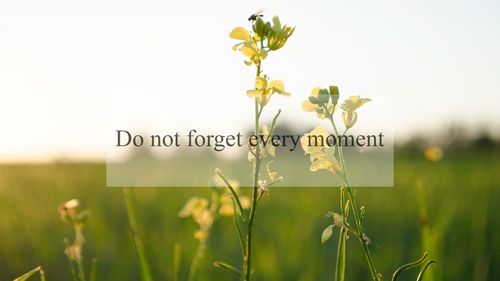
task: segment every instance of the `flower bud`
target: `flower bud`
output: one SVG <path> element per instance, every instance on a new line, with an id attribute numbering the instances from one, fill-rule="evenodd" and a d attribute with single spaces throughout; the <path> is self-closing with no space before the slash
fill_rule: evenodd
<path id="1" fill-rule="evenodd" d="M 347 129 L 351 128 L 356 122 L 357 120 L 357 112 L 355 111 L 345 111 L 343 112 L 342 113 L 342 119 Z"/>

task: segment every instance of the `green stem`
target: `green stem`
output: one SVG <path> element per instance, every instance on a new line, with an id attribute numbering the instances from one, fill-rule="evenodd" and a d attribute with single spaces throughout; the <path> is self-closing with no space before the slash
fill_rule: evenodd
<path id="1" fill-rule="evenodd" d="M 346 251 L 346 247 L 347 229 L 341 228 L 339 233 L 339 237 L 337 251 L 337 256 L 335 270 L 335 281 L 345 281 L 345 271 Z M 347 216 L 347 212 L 344 207 L 346 202 L 345 201 L 344 189 L 345 188 L 341 187 L 340 194 L 340 208 L 343 219 L 345 220 Z"/>
<path id="2" fill-rule="evenodd" d="M 256 211 L 258 200 L 258 184 L 260 168 L 261 164 L 260 149 L 260 145 L 261 144 L 257 143 L 255 153 L 255 161 L 253 177 L 253 183 L 252 202 L 250 212 L 248 219 L 247 229 L 246 244 L 245 254 L 243 260 L 243 272 L 245 281 L 250 281 L 251 270 L 252 238 L 252 234 L 255 218 Z M 259 135 L 259 127 L 260 115 L 262 111 L 261 106 L 259 109 L 259 103 L 258 98 L 255 98 L 255 135 Z M 258 78 L 261 74 L 261 63 L 257 64 L 257 70 L 256 75 Z"/>
<path id="3" fill-rule="evenodd" d="M 355 197 L 352 189 L 348 179 L 343 153 L 343 149 L 340 143 L 337 147 L 338 149 L 338 153 L 342 171 L 342 177 L 345 182 L 347 188 L 347 192 L 354 218 L 358 233 L 364 252 L 370 272 L 372 280 L 377 281 L 377 272 L 374 265 L 373 259 L 371 255 L 366 237 L 364 228 L 361 222 L 361 218 Z M 337 137 L 339 134 L 332 115 L 325 106 L 324 107 L 327 115 Z"/>

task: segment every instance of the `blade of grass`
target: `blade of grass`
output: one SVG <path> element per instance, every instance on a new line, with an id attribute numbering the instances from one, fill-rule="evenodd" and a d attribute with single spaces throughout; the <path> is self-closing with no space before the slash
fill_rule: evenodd
<path id="1" fill-rule="evenodd" d="M 425 264 L 419 273 L 418 278 L 417 276 L 417 281 L 421 281 L 423 278 L 424 274 L 430 265 L 437 263 L 437 261 L 435 260 L 431 260 Z"/>
<path id="2" fill-rule="evenodd" d="M 234 273 L 243 278 L 243 274 L 233 266 L 229 264 L 219 261 L 213 263 L 214 266 L 225 269 L 233 273 Z"/>
<path id="3" fill-rule="evenodd" d="M 393 281 L 397 281 L 396 280 L 400 273 L 404 271 L 420 265 L 425 262 L 425 260 L 427 257 L 428 253 L 426 251 L 423 256 L 419 259 L 415 261 L 401 266 L 395 271 L 391 280 Z"/>
<path id="4" fill-rule="evenodd" d="M 97 264 L 97 260 L 98 259 L 94 258 L 92 260 L 90 272 L 89 281 L 96 281 L 96 276 Z"/>
<path id="5" fill-rule="evenodd" d="M 173 280 L 175 281 L 179 281 L 179 276 L 181 260 L 181 244 L 179 243 L 175 243 L 174 249 L 173 262 Z"/>
<path id="6" fill-rule="evenodd" d="M 345 228 L 341 228 L 341 229 L 339 233 L 339 239 L 337 251 L 337 257 L 335 275 L 335 281 L 343 281 L 345 280 L 345 276 L 346 250 L 346 234 L 347 230 Z"/>
<path id="7" fill-rule="evenodd" d="M 236 214 L 236 205 L 235 200 L 236 199 L 232 198 L 233 206 L 233 210 L 234 214 L 233 215 L 233 220 L 239 239 L 242 252 L 243 255 L 245 255 L 245 243 L 244 239 L 243 234 L 239 225 L 237 218 L 238 218 Z"/>
<path id="8" fill-rule="evenodd" d="M 138 225 L 135 210 L 133 196 L 130 189 L 124 188 L 123 189 L 125 200 L 129 221 L 129 223 L 135 246 L 138 257 L 140 263 L 141 275 L 141 281 L 151 281 L 153 280 L 150 269 L 146 254 L 142 240 L 139 235 L 138 230 Z"/>
<path id="9" fill-rule="evenodd" d="M 13 280 L 16 281 L 24 281 L 28 279 L 36 273 L 39 272 L 41 281 L 45 281 L 45 275 L 43 270 L 41 266 L 39 266 L 37 267 L 15 279 Z"/>

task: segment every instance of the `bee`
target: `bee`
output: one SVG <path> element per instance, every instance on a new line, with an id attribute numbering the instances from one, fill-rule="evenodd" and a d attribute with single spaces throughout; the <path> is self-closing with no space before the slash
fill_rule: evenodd
<path id="1" fill-rule="evenodd" d="M 260 17 L 264 17 L 263 16 L 262 12 L 264 12 L 264 9 L 259 9 L 259 10 L 252 14 L 248 19 L 248 21 L 254 22 L 255 21 Z"/>

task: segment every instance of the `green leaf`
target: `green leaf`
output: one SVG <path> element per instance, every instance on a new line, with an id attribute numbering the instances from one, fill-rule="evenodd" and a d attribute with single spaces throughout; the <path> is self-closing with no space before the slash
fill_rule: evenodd
<path id="1" fill-rule="evenodd" d="M 328 241 L 331 237 L 333 233 L 334 224 L 330 225 L 323 230 L 321 237 L 321 243 L 324 243 Z"/>

